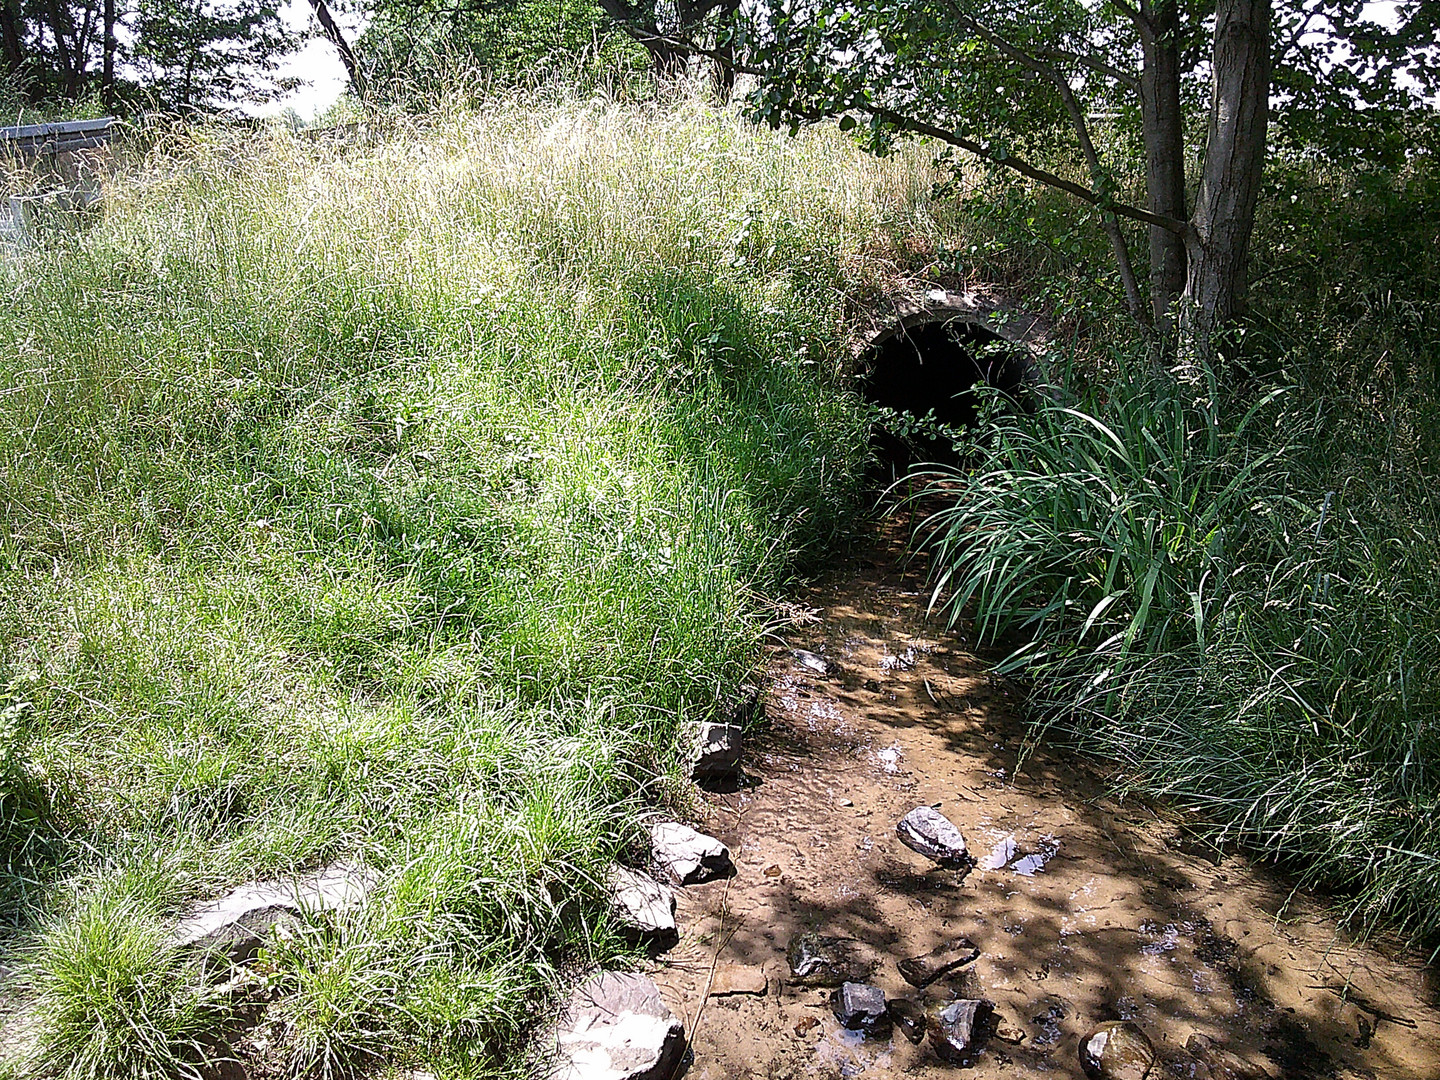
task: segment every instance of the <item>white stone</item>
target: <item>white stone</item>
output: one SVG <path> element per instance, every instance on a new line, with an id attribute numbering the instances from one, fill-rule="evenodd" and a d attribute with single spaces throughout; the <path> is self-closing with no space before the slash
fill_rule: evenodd
<path id="1" fill-rule="evenodd" d="M 676 900 L 673 890 L 643 873 L 612 864 L 607 873 L 606 887 L 610 895 L 612 911 L 624 927 L 633 934 L 648 937 L 676 936 L 677 930 L 674 916 Z"/>
<path id="2" fill-rule="evenodd" d="M 832 674 L 836 667 L 826 658 L 809 650 L 799 649 L 793 649 L 792 656 L 798 666 L 814 674 L 823 676 Z"/>
<path id="3" fill-rule="evenodd" d="M 732 876 L 735 871 L 728 848 L 718 840 L 677 822 L 660 822 L 649 826 L 654 860 L 665 874 L 680 885 L 697 884 L 717 878 Z"/>
<path id="4" fill-rule="evenodd" d="M 733 722 L 706 722 L 699 725 L 697 749 L 692 764 L 692 778 L 697 780 L 730 778 L 738 773 L 743 738 L 741 726 Z"/>
<path id="5" fill-rule="evenodd" d="M 281 923 L 312 913 L 350 910 L 361 905 L 378 880 L 373 872 L 339 863 L 292 883 L 264 882 L 239 886 L 220 898 L 196 906 L 179 922 L 172 939 L 178 947 L 223 950 L 235 964 L 250 960 Z"/>
<path id="6" fill-rule="evenodd" d="M 962 834 L 952 822 L 933 807 L 923 806 L 911 810 L 897 825 L 897 836 L 906 846 L 946 867 L 959 868 L 973 865 Z"/>
<path id="7" fill-rule="evenodd" d="M 678 1018 L 665 1006 L 653 981 L 644 975 L 602 971 L 581 985 L 571 998 L 556 1034 L 557 1061 L 550 1075 L 553 1080 L 671 1080 L 678 1069 L 685 1049 L 684 1029 Z"/>

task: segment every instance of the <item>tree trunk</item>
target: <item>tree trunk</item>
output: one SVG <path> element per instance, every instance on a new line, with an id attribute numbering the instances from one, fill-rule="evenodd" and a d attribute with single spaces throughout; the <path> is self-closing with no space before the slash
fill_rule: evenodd
<path id="1" fill-rule="evenodd" d="M 28 89 L 25 85 L 25 60 L 19 26 L 13 0 L 0 0 L 0 55 L 3 55 L 4 66 L 3 70 L 13 78 L 16 89 L 23 94 Z"/>
<path id="2" fill-rule="evenodd" d="M 649 56 L 656 75 L 662 77 L 671 77 L 683 71 L 688 54 L 669 43 L 652 18 L 643 14 L 625 0 L 599 0 L 600 7 L 629 36 L 644 48 Z"/>
<path id="3" fill-rule="evenodd" d="M 363 101 L 367 99 L 368 87 L 355 54 L 332 15 L 324 0 L 310 0 L 311 6 L 324 35 L 336 49 L 347 72 L 348 78 L 358 97 Z"/>
<path id="4" fill-rule="evenodd" d="M 727 103 L 732 99 L 736 80 L 734 40 L 735 23 L 740 0 L 725 0 L 718 6 L 719 20 L 716 35 L 716 43 L 713 55 L 714 79 L 717 95 L 722 102 Z"/>
<path id="5" fill-rule="evenodd" d="M 103 0 L 104 5 L 103 20 L 103 49 L 101 83 L 101 96 L 104 109 L 108 112 L 114 112 L 114 63 L 116 47 L 115 26 L 116 21 L 115 0 Z"/>
<path id="6" fill-rule="evenodd" d="M 52 34 L 55 40 L 57 57 L 60 63 L 61 91 L 65 96 L 73 96 L 74 88 L 78 83 L 78 77 L 75 70 L 75 61 L 71 53 L 70 42 L 73 37 L 73 29 L 68 18 L 68 10 L 55 0 L 48 0 L 47 8 Z"/>
<path id="7" fill-rule="evenodd" d="M 1271 0 L 1221 0 L 1217 6 L 1212 83 L 1213 89 L 1205 160 L 1191 228 L 1187 237 L 1188 269 L 1181 309 L 1182 350 L 1193 360 L 1210 357 L 1215 333 L 1244 312 L 1248 252 L 1265 158 L 1271 70 Z"/>
<path id="8" fill-rule="evenodd" d="M 1148 208 L 1154 213 L 1181 221 L 1189 220 L 1186 202 L 1178 6 L 1175 0 L 1142 0 L 1139 24 L 1144 52 L 1140 93 L 1147 176 Z M 1184 238 L 1173 231 L 1152 225 L 1149 229 L 1151 303 L 1155 327 L 1163 340 L 1171 337 L 1174 306 L 1185 287 L 1187 258 Z"/>

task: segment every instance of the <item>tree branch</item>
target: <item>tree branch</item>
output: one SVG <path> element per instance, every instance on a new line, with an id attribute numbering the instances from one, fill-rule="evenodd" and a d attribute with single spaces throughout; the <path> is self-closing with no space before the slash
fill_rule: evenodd
<path id="1" fill-rule="evenodd" d="M 953 2 L 956 18 L 962 26 L 988 42 L 1010 59 L 1052 83 L 1058 93 L 1075 129 L 1079 145 L 1094 182 L 1099 183 L 1105 174 L 1091 137 L 1085 115 L 1067 77 L 1063 72 L 1031 55 L 960 10 Z M 1150 327 L 1150 321 L 1134 270 L 1126 240 L 1114 213 L 1101 204 L 1103 227 L 1110 241 L 1131 314 L 1142 326 Z"/>
<path id="2" fill-rule="evenodd" d="M 685 54 L 695 51 L 692 43 L 668 37 L 650 20 L 644 19 L 638 11 L 623 0 L 598 0 L 599 6 L 629 36 L 654 56 L 667 52 Z"/>
<path id="3" fill-rule="evenodd" d="M 1071 195 L 1087 204 L 1108 210 L 1121 217 L 1152 225 L 1183 236 L 1187 234 L 1190 227 L 1187 222 L 1163 216 L 1123 203 L 1106 201 L 1097 192 L 1008 154 L 997 154 L 984 145 L 932 124 L 911 118 L 887 108 L 869 106 L 864 109 L 897 129 L 931 137 Z M 810 120 L 824 118 L 820 116 L 804 116 L 796 112 L 797 117 Z"/>
<path id="4" fill-rule="evenodd" d="M 1133 22 L 1142 33 L 1153 33 L 1154 28 L 1150 21 L 1143 13 L 1140 8 L 1124 0 L 1109 0 L 1110 5 L 1118 10 Z"/>
<path id="5" fill-rule="evenodd" d="M 310 0 L 310 4 L 324 35 L 336 49 L 358 97 L 363 101 L 367 98 L 367 84 L 355 54 L 332 15 L 325 0 Z"/>
<path id="6" fill-rule="evenodd" d="M 1123 203 L 1103 198 L 1098 192 L 1008 154 L 994 152 L 983 144 L 936 125 L 915 119 L 889 108 L 862 102 L 852 107 L 867 113 L 900 130 L 930 137 L 1068 194 L 1087 204 L 1128 219 L 1157 227 L 1181 236 L 1188 236 L 1192 230 L 1190 223 Z M 697 56 L 720 59 L 713 51 L 689 42 L 672 41 L 662 34 L 656 34 L 654 39 L 675 47 L 682 48 Z M 784 110 L 800 122 L 816 122 L 834 117 L 835 113 L 826 111 L 810 112 L 784 105 Z M 732 69 L 738 73 L 764 78 L 773 74 L 767 70 L 735 62 Z"/>
<path id="7" fill-rule="evenodd" d="M 1317 0 L 1312 4 L 1306 6 L 1300 14 L 1293 32 L 1281 48 L 1275 51 L 1275 65 L 1279 66 L 1285 63 L 1289 56 L 1320 13 L 1321 0 Z"/>
<path id="8" fill-rule="evenodd" d="M 1138 77 L 1113 66 L 1102 60 L 1088 54 L 1078 53 L 1056 48 L 1047 48 L 1037 51 L 1034 55 L 1041 59 L 1052 60 L 1070 60 L 1089 68 L 1097 73 L 1115 80 L 1135 91 L 1139 91 L 1140 81 Z"/>

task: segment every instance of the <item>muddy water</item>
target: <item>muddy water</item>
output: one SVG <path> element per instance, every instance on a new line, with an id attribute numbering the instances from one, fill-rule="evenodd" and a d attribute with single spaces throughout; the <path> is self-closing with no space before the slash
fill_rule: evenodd
<path id="1" fill-rule="evenodd" d="M 1023 732 L 1007 689 L 926 620 L 921 580 L 901 573 L 887 549 L 807 598 L 817 617 L 775 648 L 768 670 L 767 727 L 747 745 L 747 783 L 734 792 L 707 795 L 705 826 L 730 846 L 739 873 L 733 880 L 680 890 L 681 944 L 659 961 L 655 980 L 694 1038 L 690 1080 L 759 1077 L 941 1076 L 956 1072 L 900 1035 L 866 1040 L 842 1029 L 828 1007 L 828 992 L 794 985 L 784 954 L 791 937 L 808 929 L 853 939 L 886 994 L 939 1003 L 956 995 L 994 1000 L 1001 1026 L 965 1073 L 975 1076 L 1080 1076 L 1077 1040 L 1098 1021 L 1128 1017 L 1143 1026 L 1160 1056 L 1152 1076 L 1205 1076 L 1184 1050 L 1191 1034 L 1205 1035 L 1271 1077 L 1440 1078 L 1440 1013 L 1433 975 L 1399 950 L 1351 943 L 1320 906 L 1265 869 L 1185 841 L 1176 820 L 1151 807 L 1109 799 L 1088 764 L 1043 751 L 1016 768 Z M 960 827 L 980 865 L 966 875 L 936 868 L 896 840 L 895 822 L 923 803 L 936 806 Z M 901 980 L 895 964 L 963 935 L 983 949 L 979 961 L 920 993 Z M 789 651 L 799 647 L 827 657 L 838 670 L 819 675 Z"/>

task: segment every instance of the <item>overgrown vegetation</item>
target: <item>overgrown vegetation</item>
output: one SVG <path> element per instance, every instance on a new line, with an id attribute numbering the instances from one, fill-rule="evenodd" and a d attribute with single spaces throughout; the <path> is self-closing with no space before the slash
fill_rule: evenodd
<path id="1" fill-rule="evenodd" d="M 280 990 L 264 1020 L 269 1064 L 308 1077 L 375 1065 L 424 1065 L 442 1075 L 522 1075 L 519 1040 L 563 965 L 624 951 L 607 927 L 597 869 L 637 841 L 636 811 L 678 798 L 685 723 L 717 713 L 754 663 L 769 595 L 836 547 L 860 516 L 868 412 L 843 383 L 844 295 L 882 272 L 886 230 L 924 227 L 925 162 L 868 160 L 832 131 L 790 141 L 693 101 L 658 108 L 557 96 L 547 104 L 492 101 L 481 110 L 447 109 L 367 146 L 333 150 L 275 132 L 253 141 L 203 129 L 158 148 L 114 186 L 104 221 L 7 262 L 0 367 L 0 705 L 4 719 L 4 861 L 0 905 L 25 1010 L 5 1050 L 16 1075 L 167 1076 L 229 1051 L 212 1035 L 252 997 Z M 261 959 L 259 989 L 221 997 L 165 940 L 186 905 L 250 879 L 284 877 L 343 858 L 381 870 L 384 881 L 363 914 L 318 924 Z"/>
<path id="2" fill-rule="evenodd" d="M 1431 939 L 1440 931 L 1440 773 L 1440 614 L 1440 508 L 1435 501 L 1436 393 L 1436 176 L 1424 155 L 1399 172 L 1321 170 L 1304 161 L 1272 168 L 1252 325 L 1196 386 L 1103 335 L 1089 340 L 1057 381 L 1057 396 L 1028 415 L 1001 414 L 992 430 L 970 443 L 967 467 L 934 474 L 947 505 L 930 520 L 927 538 L 939 558 L 938 597 L 953 621 L 972 618 L 981 637 L 1009 647 L 1002 669 L 1023 677 L 1044 730 L 1077 739 L 1119 765 L 1118 782 L 1177 799 L 1218 835 L 1287 862 L 1309 880 L 1340 888 L 1360 925 L 1391 919 Z M 997 249 L 1034 245 L 1034 235 L 983 218 Z"/>
<path id="3" fill-rule="evenodd" d="M 601 866 L 636 846 L 639 810 L 682 800 L 686 724 L 722 710 L 755 661 L 771 597 L 836 551 L 862 516 L 871 420 L 847 379 L 849 300 L 906 271 L 927 282 L 1011 283 L 1057 317 L 1052 399 L 997 417 L 927 495 L 951 501 L 930 523 L 943 607 L 1008 649 L 1043 727 L 1119 762 L 1116 780 L 1185 802 L 1204 824 L 1343 890 L 1366 921 L 1389 916 L 1426 935 L 1440 929 L 1435 716 L 1440 697 L 1440 520 L 1435 501 L 1438 190 L 1429 151 L 1369 171 L 1323 166 L 1292 147 L 1268 171 L 1247 329 L 1196 382 L 1179 379 L 1131 344 L 1106 235 L 1064 201 L 979 172 L 936 170 L 923 146 L 869 159 L 831 127 L 773 136 L 698 100 L 632 103 L 546 91 L 379 123 L 350 147 L 206 129 L 160 136 L 112 187 L 104 220 L 9 259 L 0 353 L 0 905 L 17 971 L 4 1057 L 14 1075 L 175 1076 L 232 1052 L 300 1077 L 414 1064 L 447 1076 L 523 1074 L 522 1039 L 567 965 L 621 955 L 597 883 Z M 340 859 L 380 870 L 380 890 L 360 914 L 318 920 L 264 955 L 243 994 L 223 993 L 167 941 L 185 907 L 248 879 L 284 877 Z M 216 1034 L 261 1004 L 260 1037 L 227 1046 Z"/>

